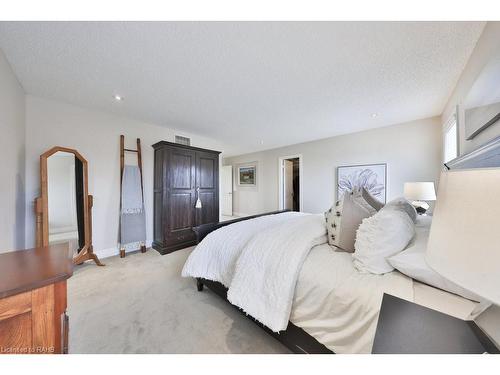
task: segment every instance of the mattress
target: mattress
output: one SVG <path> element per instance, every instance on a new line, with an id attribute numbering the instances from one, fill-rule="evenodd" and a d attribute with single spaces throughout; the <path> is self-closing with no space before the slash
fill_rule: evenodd
<path id="1" fill-rule="evenodd" d="M 463 319 L 469 317 L 477 303 L 438 289 L 419 283 L 396 271 L 381 275 L 361 273 L 354 268 L 351 253 L 335 251 L 326 243 L 312 249 L 302 267 L 297 283 L 290 317 L 290 321 L 304 330 L 335 353 L 371 353 L 383 294 L 387 293 Z"/>

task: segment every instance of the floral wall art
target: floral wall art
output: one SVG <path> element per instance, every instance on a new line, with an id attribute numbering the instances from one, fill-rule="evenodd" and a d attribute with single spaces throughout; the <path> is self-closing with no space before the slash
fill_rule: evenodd
<path id="1" fill-rule="evenodd" d="M 341 166 L 337 168 L 337 199 L 342 199 L 344 192 L 350 192 L 354 190 L 358 190 L 363 187 L 374 197 L 384 204 L 386 201 L 386 176 L 387 164 L 369 164 L 367 165 Z"/>

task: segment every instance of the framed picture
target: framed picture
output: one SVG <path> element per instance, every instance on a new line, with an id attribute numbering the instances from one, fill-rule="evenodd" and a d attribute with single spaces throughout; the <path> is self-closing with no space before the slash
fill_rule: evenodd
<path id="1" fill-rule="evenodd" d="M 256 166 L 254 165 L 248 165 L 244 166 L 239 166 L 238 169 L 238 185 L 245 186 L 256 186 Z"/>
<path id="2" fill-rule="evenodd" d="M 366 165 L 343 166 L 337 167 L 337 199 L 341 199 L 344 193 L 352 191 L 364 187 L 371 195 L 382 203 L 386 203 L 386 176 L 387 164 L 368 164 Z"/>

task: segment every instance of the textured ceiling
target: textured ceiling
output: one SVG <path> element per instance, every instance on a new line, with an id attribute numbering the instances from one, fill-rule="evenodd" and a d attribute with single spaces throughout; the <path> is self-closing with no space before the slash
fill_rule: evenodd
<path id="1" fill-rule="evenodd" d="M 265 149 L 432 116 L 440 114 L 465 65 L 484 26 L 482 22 L 162 22 L 0 22 L 0 44 L 24 88 L 28 93 L 114 113 L 212 137 L 232 144 L 231 148 L 243 152 Z M 116 92 L 126 99 L 118 103 L 112 98 Z"/>

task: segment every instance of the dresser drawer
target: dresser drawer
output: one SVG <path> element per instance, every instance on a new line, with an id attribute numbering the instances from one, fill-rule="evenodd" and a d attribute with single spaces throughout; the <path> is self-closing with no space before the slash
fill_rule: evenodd
<path id="1" fill-rule="evenodd" d="M 15 295 L 1 299 L 0 300 L 0 321 L 11 318 L 18 315 L 31 311 L 31 292 L 26 292 Z"/>

